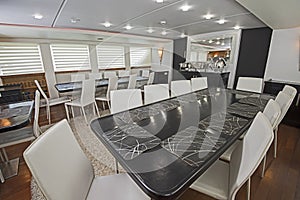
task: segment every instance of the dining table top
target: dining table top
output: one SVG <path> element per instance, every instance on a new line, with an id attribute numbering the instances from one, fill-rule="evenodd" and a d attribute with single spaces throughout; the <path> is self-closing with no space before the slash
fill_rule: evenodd
<path id="1" fill-rule="evenodd" d="M 90 125 L 95 134 L 118 161 L 130 176 L 144 192 L 153 199 L 176 199 L 199 177 L 247 130 L 255 116 L 258 112 L 263 110 L 269 99 L 274 98 L 272 96 L 228 89 L 212 88 L 197 91 L 139 107 L 126 111 L 98 118 L 92 121 Z"/>
<path id="2" fill-rule="evenodd" d="M 30 122 L 32 110 L 33 110 L 34 101 L 30 100 L 31 101 L 25 101 L 10 103 L 0 105 L 0 133 L 15 129 L 21 128 L 25 126 Z"/>
<path id="3" fill-rule="evenodd" d="M 56 87 L 57 91 L 61 93 L 74 91 L 79 90 L 81 90 L 82 86 L 82 81 L 78 81 L 74 82 L 67 82 L 55 84 L 55 89 Z M 109 79 L 96 79 L 95 86 L 98 87 L 103 87 L 108 86 Z M 129 77 L 121 77 L 119 78 L 118 79 L 118 84 L 124 84 L 128 83 L 129 79 Z M 137 76 L 136 79 L 136 81 L 147 81 L 148 79 L 148 77 Z"/>

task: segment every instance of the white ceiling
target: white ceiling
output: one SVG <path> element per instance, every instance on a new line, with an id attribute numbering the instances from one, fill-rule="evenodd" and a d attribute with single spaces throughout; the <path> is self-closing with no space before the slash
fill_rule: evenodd
<path id="1" fill-rule="evenodd" d="M 96 30 L 124 33 L 174 39 L 179 38 L 181 33 L 192 35 L 217 31 L 232 30 L 235 25 L 239 25 L 243 28 L 252 28 L 265 27 L 266 25 L 234 0 L 168 0 L 160 5 L 153 0 L 52 0 L 0 0 L 0 23 L 5 24 L 22 25 L 39 26 L 57 28 L 68 28 Z M 185 4 L 191 5 L 192 9 L 186 12 L 180 11 L 179 7 Z M 214 14 L 216 16 L 208 21 L 202 17 L 208 13 Z M 32 17 L 36 13 L 42 14 L 45 17 L 38 21 Z M 221 26 L 216 21 L 220 18 L 224 18 L 229 21 Z M 112 22 L 113 26 L 106 28 L 100 24 L 106 21 Z M 123 28 L 127 23 L 134 27 L 133 29 L 128 31 Z M 156 31 L 150 34 L 146 30 L 151 27 Z M 168 24 L 162 25 L 158 23 L 162 20 L 166 20 Z M 78 23 L 72 23 L 70 19 L 79 19 Z M 160 35 L 163 30 L 167 31 L 167 35 Z M 22 31 L 20 31 L 19 35 L 23 35 Z"/>

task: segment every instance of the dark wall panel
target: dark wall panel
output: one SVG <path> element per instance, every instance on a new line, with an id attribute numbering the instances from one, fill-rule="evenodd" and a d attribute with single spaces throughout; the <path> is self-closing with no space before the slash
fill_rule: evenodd
<path id="1" fill-rule="evenodd" d="M 242 30 L 242 33 L 238 60 L 236 73 L 234 87 L 236 87 L 237 81 L 239 76 L 256 77 L 263 78 L 264 76 L 269 49 L 272 33 L 272 29 L 265 27 L 267 28 L 248 29 Z"/>
<path id="2" fill-rule="evenodd" d="M 178 39 L 174 40 L 173 53 L 173 80 L 181 79 L 183 79 L 179 77 L 183 77 L 178 73 L 179 69 L 179 63 L 182 63 L 186 61 L 185 56 L 187 45 L 187 38 L 181 38 L 183 39 Z"/>

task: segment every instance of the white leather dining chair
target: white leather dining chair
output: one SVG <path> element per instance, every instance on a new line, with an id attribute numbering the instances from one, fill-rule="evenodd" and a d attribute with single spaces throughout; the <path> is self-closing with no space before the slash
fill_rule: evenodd
<path id="1" fill-rule="evenodd" d="M 105 94 L 101 96 L 96 96 L 95 100 L 96 99 L 98 101 L 102 101 L 103 110 L 105 109 L 105 105 L 104 102 L 108 102 L 107 103 L 110 110 L 110 91 L 117 90 L 118 86 L 118 78 L 119 77 L 113 76 L 109 78 L 106 94 Z"/>
<path id="2" fill-rule="evenodd" d="M 112 114 L 120 112 L 131 109 L 137 107 L 142 106 L 142 99 L 141 90 L 139 89 L 122 89 L 120 90 L 115 90 L 110 92 L 111 102 L 111 112 Z"/>
<path id="3" fill-rule="evenodd" d="M 148 70 L 142 70 L 142 77 L 149 77 L 150 73 L 150 71 Z"/>
<path id="4" fill-rule="evenodd" d="M 136 85 L 136 82 L 137 74 L 133 74 L 129 76 L 128 86 L 127 89 L 135 89 Z"/>
<path id="5" fill-rule="evenodd" d="M 53 106 L 66 103 L 67 102 L 71 101 L 72 100 L 68 97 L 67 96 L 55 98 L 48 98 L 47 96 L 41 87 L 38 81 L 36 80 L 34 80 L 35 83 L 40 93 L 44 99 L 44 101 L 41 101 L 41 107 L 46 107 L 47 118 L 50 125 L 51 123 L 51 114 L 50 107 Z"/>
<path id="6" fill-rule="evenodd" d="M 89 73 L 89 79 L 91 79 L 98 80 L 103 78 L 102 73 L 100 72 L 96 73 Z"/>
<path id="7" fill-rule="evenodd" d="M 198 77 L 196 78 L 191 78 L 191 85 L 192 91 L 195 91 L 204 89 L 208 88 L 207 79 L 207 77 Z"/>
<path id="8" fill-rule="evenodd" d="M 297 93 L 297 89 L 289 85 L 285 85 L 282 91 L 284 93 L 288 95 L 293 99 L 294 99 Z"/>
<path id="9" fill-rule="evenodd" d="M 78 82 L 86 80 L 85 79 L 85 74 L 83 73 L 72 73 L 71 76 L 71 82 Z"/>
<path id="10" fill-rule="evenodd" d="M 130 75 L 130 71 L 128 70 L 119 70 L 118 73 L 118 77 L 129 77 Z"/>
<path id="11" fill-rule="evenodd" d="M 3 156 L 2 155 L 0 151 L 0 155 L 1 159 L 4 162 L 8 162 L 9 160 L 5 150 L 6 147 L 22 143 L 31 141 L 38 137 L 40 137 L 39 136 L 41 132 L 39 125 L 39 117 L 40 97 L 40 93 L 37 89 L 35 93 L 34 110 L 34 116 L 33 125 L 18 129 L 5 132 L 1 133 L 0 136 L 0 149 L 2 150 Z M 0 168 L 0 178 L 1 182 L 4 182 L 4 178 Z"/>
<path id="12" fill-rule="evenodd" d="M 170 97 L 169 92 L 169 85 L 167 84 L 155 84 L 153 85 L 145 85 L 144 88 L 144 100 L 145 104 L 149 104 L 152 103 L 166 99 L 167 99 Z"/>
<path id="13" fill-rule="evenodd" d="M 224 161 L 218 160 L 199 178 L 194 182 L 191 188 L 195 190 L 208 195 L 217 199 L 234 199 L 238 191 L 248 179 L 248 191 L 250 191 L 250 182 L 250 178 L 257 168 L 261 162 L 263 158 L 270 146 L 273 140 L 274 134 L 273 136 L 272 128 L 267 118 L 260 111 L 256 116 L 243 140 L 235 149 L 232 154 L 231 160 L 230 164 Z M 250 192 L 248 194 L 248 199 L 250 199 Z"/>
<path id="14" fill-rule="evenodd" d="M 67 200 L 81 200 L 85 199 L 90 200 L 102 199 L 119 200 L 140 200 L 149 199 L 127 174 L 122 174 L 98 177 L 94 175 L 93 167 L 79 145 L 67 121 L 66 120 L 62 120 L 49 129 L 36 140 L 24 151 L 23 155 L 26 163 L 29 169 L 46 199 Z"/>
<path id="15" fill-rule="evenodd" d="M 191 84 L 190 80 L 178 80 L 174 81 L 171 81 L 171 95 L 172 97 L 179 96 L 184 94 L 192 92 L 191 91 Z"/>
<path id="16" fill-rule="evenodd" d="M 149 85 L 153 84 L 154 80 L 155 72 L 151 72 L 149 75 L 147 83 L 147 85 Z"/>
<path id="17" fill-rule="evenodd" d="M 96 101 L 95 100 L 95 81 L 94 79 L 90 79 L 82 82 L 82 86 L 81 95 L 79 99 L 76 99 L 65 103 L 65 108 L 68 120 L 70 120 L 68 108 L 68 106 L 71 106 L 72 114 L 74 118 L 74 112 L 73 107 L 80 107 L 82 113 L 83 113 L 86 122 L 88 125 L 88 121 L 85 113 L 85 109 L 84 108 L 89 105 L 93 104 L 93 106 L 95 106 L 96 111 L 98 115 L 100 117 Z"/>
<path id="18" fill-rule="evenodd" d="M 104 79 L 108 79 L 112 77 L 117 77 L 116 71 L 104 71 L 103 75 Z"/>
<path id="19" fill-rule="evenodd" d="M 253 92 L 258 93 L 262 93 L 263 89 L 263 80 L 262 78 L 248 77 L 239 77 L 236 88 L 238 90 Z"/>

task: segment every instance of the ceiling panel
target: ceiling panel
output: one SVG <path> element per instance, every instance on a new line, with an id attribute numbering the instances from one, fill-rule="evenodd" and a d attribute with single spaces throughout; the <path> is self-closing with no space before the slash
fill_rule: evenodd
<path id="1" fill-rule="evenodd" d="M 42 26 L 51 26 L 52 23 L 61 4 L 63 0 L 0 0 L 0 23 L 13 24 L 31 25 Z M 41 14 L 45 17 L 39 20 L 33 19 L 33 15 L 37 13 Z"/>

